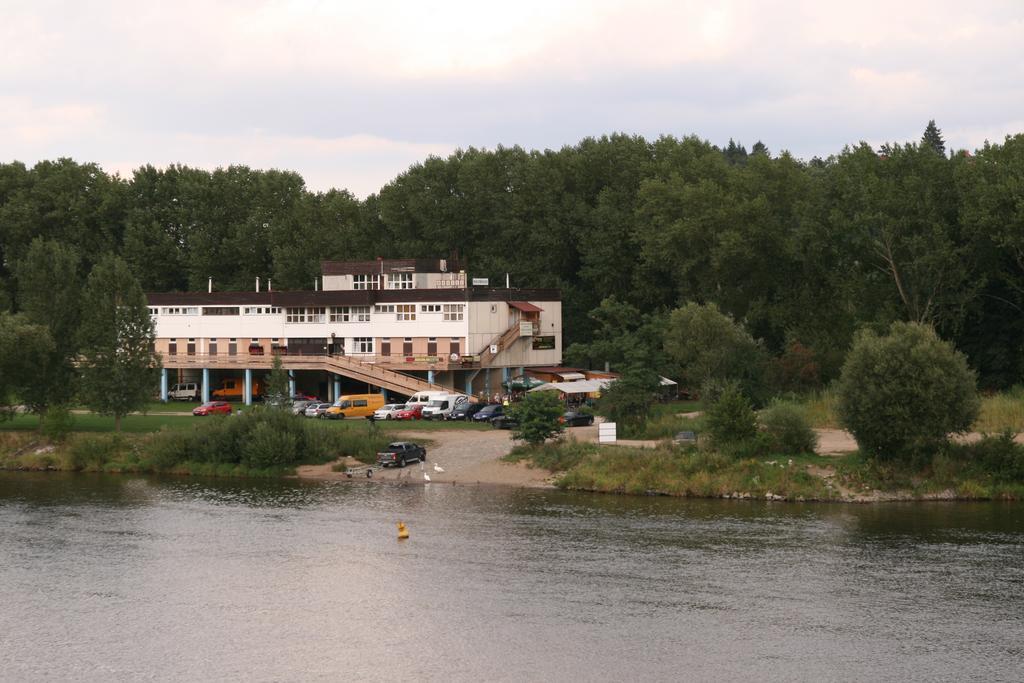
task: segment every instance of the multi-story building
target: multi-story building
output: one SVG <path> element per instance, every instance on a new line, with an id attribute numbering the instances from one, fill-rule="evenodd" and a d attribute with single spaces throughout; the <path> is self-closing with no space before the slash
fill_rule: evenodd
<path id="1" fill-rule="evenodd" d="M 444 260 L 407 259 L 366 262 L 322 262 L 322 286 L 313 291 L 276 291 L 272 289 L 238 292 L 149 293 L 148 302 L 156 324 L 156 347 L 165 368 L 162 383 L 165 398 L 168 383 L 185 380 L 202 382 L 205 399 L 212 387 L 232 377 L 252 387 L 253 373 L 264 374 L 277 353 L 299 387 L 330 399 L 352 384 L 407 395 L 434 386 L 475 394 L 500 392 L 509 375 L 529 367 L 558 364 L 562 353 L 561 302 L 558 290 L 495 288 L 468 284 L 465 271 Z"/>

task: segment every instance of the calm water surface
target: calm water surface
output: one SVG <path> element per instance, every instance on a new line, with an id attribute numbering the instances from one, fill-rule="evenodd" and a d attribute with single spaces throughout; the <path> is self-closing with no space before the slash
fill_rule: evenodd
<path id="1" fill-rule="evenodd" d="M 617 497 L 466 487 L 164 479 L 123 476 L 0 473 L 0 680 L 64 680 L 691 680 L 754 677 L 769 680 L 1024 680 L 1024 504 L 807 505 Z M 412 539 L 398 543 L 395 522 L 406 521 Z"/>

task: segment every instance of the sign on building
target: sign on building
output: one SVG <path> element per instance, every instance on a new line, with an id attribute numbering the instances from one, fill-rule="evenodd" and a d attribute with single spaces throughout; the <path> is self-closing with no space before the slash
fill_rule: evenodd
<path id="1" fill-rule="evenodd" d="M 532 340 L 532 350 L 551 350 L 555 349 L 555 338 L 552 334 L 548 336 L 535 336 Z"/>
<path id="2" fill-rule="evenodd" d="M 489 278 L 472 278 L 472 286 L 489 286 Z"/>
<path id="3" fill-rule="evenodd" d="M 612 423 L 605 422 L 598 424 L 599 432 L 599 443 L 615 443 L 617 439 L 617 424 L 613 422 Z"/>

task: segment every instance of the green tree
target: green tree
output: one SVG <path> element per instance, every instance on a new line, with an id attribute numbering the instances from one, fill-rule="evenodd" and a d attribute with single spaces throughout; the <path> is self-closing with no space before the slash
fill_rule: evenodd
<path id="1" fill-rule="evenodd" d="M 54 345 L 47 327 L 33 323 L 24 316 L 0 313 L 0 419 L 12 416 L 14 406 L 25 403 L 25 397 L 33 392 L 40 377 L 45 375 L 53 354 Z"/>
<path id="2" fill-rule="evenodd" d="M 559 417 L 564 413 L 564 408 L 555 391 L 529 391 L 522 400 L 509 407 L 509 416 L 518 423 L 513 432 L 513 438 L 525 441 L 534 446 L 541 444 L 548 439 L 564 431 L 564 425 L 559 422 Z"/>
<path id="3" fill-rule="evenodd" d="M 107 255 L 93 268 L 87 280 L 82 299 L 84 315 L 78 331 L 80 384 L 79 393 L 87 407 L 96 412 L 115 417 L 115 431 L 120 431 L 122 416 L 142 408 L 152 393 L 159 377 L 160 361 L 152 349 L 154 338 L 154 326 L 142 291 L 126 262 L 116 256 Z"/>
<path id="4" fill-rule="evenodd" d="M 288 372 L 284 368 L 280 353 L 275 353 L 272 362 L 272 368 L 268 379 L 266 393 L 266 402 L 268 406 L 279 409 L 285 409 L 291 405 L 290 381 Z"/>
<path id="5" fill-rule="evenodd" d="M 737 381 L 745 393 L 761 400 L 765 391 L 765 374 L 767 357 L 760 344 L 729 316 L 721 312 L 715 304 L 704 305 L 689 303 L 671 313 L 664 341 L 665 351 L 674 362 L 683 385 L 690 387 L 701 387 L 710 382 Z"/>
<path id="6" fill-rule="evenodd" d="M 617 424 L 623 435 L 636 435 L 642 430 L 648 418 L 659 387 L 659 379 L 656 373 L 646 368 L 634 366 L 626 369 L 617 380 L 613 382 L 604 390 L 598 403 L 599 410 L 608 420 Z"/>
<path id="7" fill-rule="evenodd" d="M 897 322 L 892 325 L 887 335 L 879 336 L 867 329 L 858 335 L 843 367 L 838 386 L 839 417 L 865 454 L 880 459 L 906 459 L 935 448 L 946 440 L 948 434 L 967 432 L 977 416 L 980 404 L 976 389 L 976 379 L 964 356 L 938 337 L 932 328 L 920 324 Z"/>
<path id="8" fill-rule="evenodd" d="M 933 150 L 944 157 L 946 152 L 945 143 L 941 131 L 937 126 L 934 120 L 929 120 L 921 140 L 922 146 L 929 148 Z"/>
<path id="9" fill-rule="evenodd" d="M 25 389 L 22 399 L 33 411 L 43 413 L 49 405 L 65 405 L 71 400 L 76 373 L 74 362 L 77 351 L 77 336 L 80 318 L 82 279 L 79 273 L 80 258 L 75 248 L 56 241 L 37 238 L 30 244 L 24 257 L 15 264 L 15 273 L 18 284 L 18 303 L 20 311 L 31 321 L 46 327 L 51 340 L 47 362 L 40 367 L 34 382 Z"/>
<path id="10" fill-rule="evenodd" d="M 706 414 L 707 429 L 713 443 L 718 447 L 728 448 L 754 439 L 757 434 L 756 416 L 749 401 L 736 382 L 731 382 L 707 409 Z"/>

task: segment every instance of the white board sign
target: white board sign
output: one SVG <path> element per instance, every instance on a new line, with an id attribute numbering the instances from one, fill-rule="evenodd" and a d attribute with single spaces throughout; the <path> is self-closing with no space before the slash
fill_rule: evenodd
<path id="1" fill-rule="evenodd" d="M 598 425 L 599 431 L 599 443 L 615 443 L 617 438 L 617 423 L 601 423 Z"/>
<path id="2" fill-rule="evenodd" d="M 472 278 L 472 286 L 489 286 L 489 278 Z"/>

